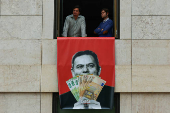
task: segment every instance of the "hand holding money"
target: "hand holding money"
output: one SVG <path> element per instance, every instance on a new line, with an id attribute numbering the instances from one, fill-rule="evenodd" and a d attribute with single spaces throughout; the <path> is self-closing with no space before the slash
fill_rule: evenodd
<path id="1" fill-rule="evenodd" d="M 66 82 L 70 90 L 75 98 L 75 99 L 79 102 L 75 103 L 74 107 L 75 109 L 77 108 L 81 109 L 83 104 L 87 104 L 91 105 L 88 107 L 91 109 L 96 109 L 94 108 L 101 109 L 100 104 L 100 103 L 96 101 L 102 89 L 106 82 L 107 81 L 105 81 L 98 76 L 94 75 L 79 75 L 77 76 L 76 76 L 72 78 L 67 81 Z"/>
<path id="2" fill-rule="evenodd" d="M 94 100 L 90 100 L 89 109 L 101 109 L 100 103 Z"/>
<path id="3" fill-rule="evenodd" d="M 75 102 L 73 109 L 87 109 L 85 108 L 90 109 L 101 109 L 100 103 L 94 100 L 89 100 L 83 101 L 85 100 L 81 99 L 76 103 Z M 88 102 L 87 103 L 87 101 L 88 101 Z M 87 104 L 84 104 L 85 103 Z"/>

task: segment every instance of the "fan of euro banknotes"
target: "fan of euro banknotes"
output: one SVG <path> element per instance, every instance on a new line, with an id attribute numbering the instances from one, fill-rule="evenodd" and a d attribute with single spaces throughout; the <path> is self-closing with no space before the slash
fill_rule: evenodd
<path id="1" fill-rule="evenodd" d="M 77 101 L 78 101 L 83 98 L 84 100 L 84 98 L 88 100 L 97 100 L 98 97 L 102 89 L 106 82 L 106 81 L 100 78 L 99 76 L 95 75 L 80 75 L 76 76 L 72 78 L 67 81 L 66 82 L 70 90 Z"/>

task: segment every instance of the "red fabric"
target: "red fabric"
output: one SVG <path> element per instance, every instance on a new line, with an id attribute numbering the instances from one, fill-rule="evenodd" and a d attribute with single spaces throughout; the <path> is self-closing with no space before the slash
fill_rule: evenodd
<path id="1" fill-rule="evenodd" d="M 91 50 L 92 51 L 97 54 L 99 60 L 99 64 L 101 67 L 101 72 L 100 77 L 106 81 L 106 83 L 105 85 L 113 87 L 115 86 L 115 38 L 113 37 L 57 37 L 57 65 L 58 83 L 59 93 L 60 95 L 69 91 L 70 91 L 66 83 L 66 81 L 72 78 L 71 67 L 72 56 L 79 51 Z"/>

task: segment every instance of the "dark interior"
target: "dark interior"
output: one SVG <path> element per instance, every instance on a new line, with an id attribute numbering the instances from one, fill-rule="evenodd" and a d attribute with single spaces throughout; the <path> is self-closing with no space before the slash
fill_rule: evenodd
<path id="1" fill-rule="evenodd" d="M 86 29 L 87 37 L 98 37 L 98 35 L 96 35 L 92 32 L 94 32 L 94 29 L 96 29 L 100 23 L 101 21 L 102 23 L 101 13 L 101 9 L 104 8 L 108 8 L 110 12 L 109 14 L 109 18 L 113 20 L 114 22 L 113 17 L 113 11 L 114 13 L 113 9 L 114 3 L 113 5 L 113 0 L 61 0 L 60 4 L 61 8 L 60 17 L 60 36 L 61 36 L 63 29 L 63 27 L 66 16 L 71 15 L 73 12 L 73 8 L 75 5 L 79 5 L 81 8 L 80 16 L 81 15 L 83 15 L 85 17 L 86 21 Z M 113 35 L 114 37 L 114 34 Z"/>

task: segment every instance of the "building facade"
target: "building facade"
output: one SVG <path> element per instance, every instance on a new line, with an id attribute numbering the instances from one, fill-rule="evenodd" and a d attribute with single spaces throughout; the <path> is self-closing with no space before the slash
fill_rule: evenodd
<path id="1" fill-rule="evenodd" d="M 54 25 L 54 0 L 0 0 L 0 87 L 0 113 L 52 113 L 52 98 L 53 92 L 58 92 L 57 75 L 57 39 L 53 39 Z M 120 0 L 120 39 L 116 39 L 115 43 L 116 79 L 115 92 L 120 92 L 120 113 L 169 113 L 170 109 L 170 32 L 170 0 Z"/>

